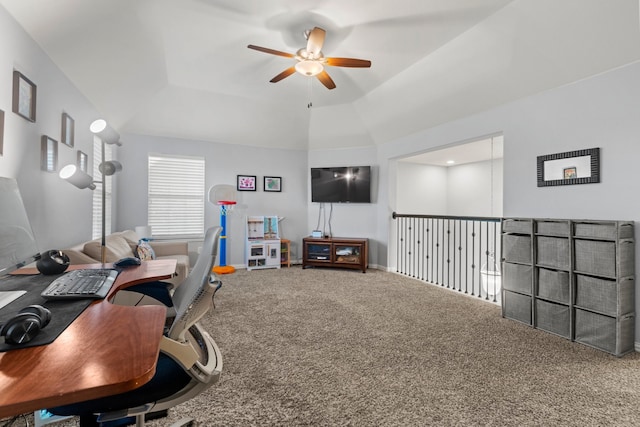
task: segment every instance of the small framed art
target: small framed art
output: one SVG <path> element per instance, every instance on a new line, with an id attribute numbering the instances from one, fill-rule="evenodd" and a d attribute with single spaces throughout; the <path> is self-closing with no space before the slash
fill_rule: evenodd
<path id="1" fill-rule="evenodd" d="M 79 169 L 86 173 L 88 169 L 88 155 L 82 151 L 78 151 L 77 154 L 77 165 Z"/>
<path id="2" fill-rule="evenodd" d="M 237 175 L 237 191 L 256 191 L 256 183 L 257 177 L 250 175 Z"/>
<path id="3" fill-rule="evenodd" d="M 267 192 L 281 192 L 281 183 L 282 179 L 281 177 L 265 176 L 264 179 L 264 191 Z"/>
<path id="4" fill-rule="evenodd" d="M 4 155 L 3 154 L 3 149 L 4 129 L 4 111 L 0 109 L 0 156 Z"/>
<path id="5" fill-rule="evenodd" d="M 57 170 L 58 152 L 58 142 L 48 136 L 44 135 L 41 138 L 41 170 L 49 172 L 54 172 Z"/>
<path id="6" fill-rule="evenodd" d="M 13 112 L 32 122 L 36 122 L 36 98 L 37 88 L 35 84 L 18 71 L 14 69 L 13 78 L 13 99 L 12 108 Z"/>
<path id="7" fill-rule="evenodd" d="M 62 113 L 61 134 L 61 142 L 70 147 L 74 147 L 74 120 L 66 113 Z"/>

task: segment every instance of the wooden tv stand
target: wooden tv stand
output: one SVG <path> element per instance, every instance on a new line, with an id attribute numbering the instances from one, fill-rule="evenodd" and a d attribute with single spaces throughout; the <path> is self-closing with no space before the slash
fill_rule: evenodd
<path id="1" fill-rule="evenodd" d="M 302 263 L 303 269 L 310 266 L 358 269 L 365 273 L 368 266 L 368 239 L 364 238 L 314 238 L 308 237 L 303 239 L 303 256 Z"/>

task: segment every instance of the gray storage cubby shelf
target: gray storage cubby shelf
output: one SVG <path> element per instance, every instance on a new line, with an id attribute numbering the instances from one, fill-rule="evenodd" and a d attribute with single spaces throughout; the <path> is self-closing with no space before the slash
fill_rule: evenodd
<path id="1" fill-rule="evenodd" d="M 634 350 L 635 326 L 635 249 L 633 221 L 609 221 L 519 218 L 505 218 L 502 223 L 502 246 L 503 250 L 502 269 L 502 317 L 519 321 L 543 330 L 619 356 Z"/>

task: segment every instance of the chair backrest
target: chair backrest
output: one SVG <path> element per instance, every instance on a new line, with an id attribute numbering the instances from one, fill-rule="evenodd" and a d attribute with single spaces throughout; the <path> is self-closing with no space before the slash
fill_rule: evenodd
<path id="1" fill-rule="evenodd" d="M 175 319 L 168 332 L 168 338 L 181 342 L 185 342 L 185 336 L 190 327 L 196 323 L 203 315 L 210 310 L 213 304 L 213 296 L 220 284 L 212 271 L 217 255 L 218 246 L 222 227 L 213 227 L 207 230 L 201 251 L 194 267 L 187 278 L 175 291 L 172 298 L 176 315 Z"/>

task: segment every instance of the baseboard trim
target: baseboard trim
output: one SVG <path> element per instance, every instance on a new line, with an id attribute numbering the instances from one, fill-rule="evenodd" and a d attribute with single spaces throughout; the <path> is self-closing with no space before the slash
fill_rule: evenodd
<path id="1" fill-rule="evenodd" d="M 635 346 L 634 344 L 635 350 L 636 352 L 640 352 L 640 342 L 635 342 Z"/>

